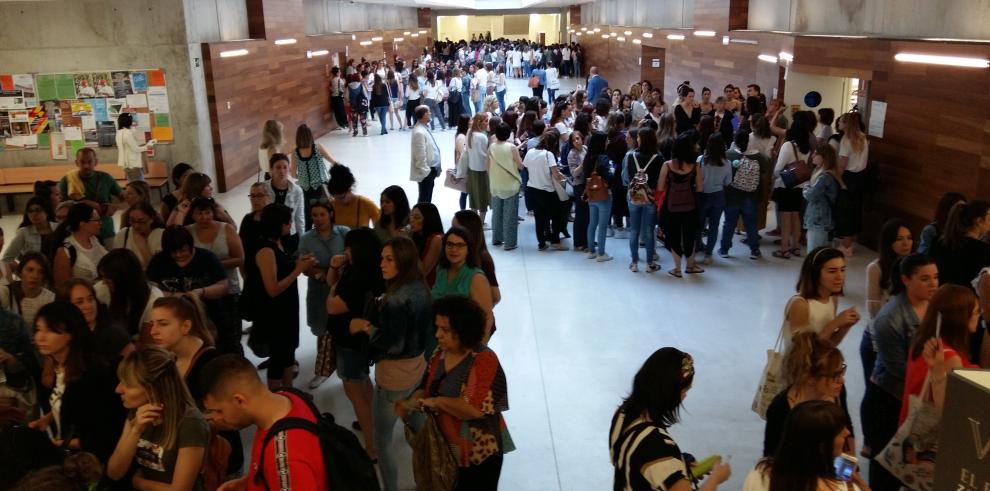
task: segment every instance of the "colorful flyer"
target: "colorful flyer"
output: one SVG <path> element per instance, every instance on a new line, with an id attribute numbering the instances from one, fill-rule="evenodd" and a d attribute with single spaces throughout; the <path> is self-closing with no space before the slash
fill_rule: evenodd
<path id="1" fill-rule="evenodd" d="M 152 138 L 160 142 L 173 141 L 173 131 L 171 127 L 154 127 L 151 132 Z"/>
<path id="2" fill-rule="evenodd" d="M 9 74 L 0 74 L 0 90 L 7 91 L 14 90 L 14 85 L 13 76 Z"/>
<path id="3" fill-rule="evenodd" d="M 72 115 L 77 117 L 88 116 L 93 116 L 93 111 L 92 107 L 88 102 L 79 100 L 75 100 L 70 102 Z"/>
<path id="4" fill-rule="evenodd" d="M 80 139 L 78 140 L 73 140 L 68 142 L 69 146 L 70 154 L 71 156 L 75 156 L 79 151 L 86 146 L 85 141 Z"/>
<path id="5" fill-rule="evenodd" d="M 80 74 L 77 73 L 73 75 L 76 93 L 78 98 L 91 98 L 96 97 L 96 90 L 93 84 L 92 75 L 88 73 Z"/>
<path id="6" fill-rule="evenodd" d="M 21 91 L 26 103 L 29 107 L 38 105 L 38 100 L 35 87 L 34 78 L 31 74 L 14 74 L 12 77 L 15 90 Z"/>
<path id="7" fill-rule="evenodd" d="M 44 106 L 38 106 L 28 109 L 28 116 L 32 134 L 40 134 L 47 133 L 49 120 L 47 112 Z"/>
<path id="8" fill-rule="evenodd" d="M 143 92 L 148 90 L 148 77 L 145 71 L 136 71 L 130 73 L 132 89 L 135 92 Z"/>
<path id="9" fill-rule="evenodd" d="M 112 78 L 109 72 L 98 72 L 91 75 L 97 93 L 97 97 L 108 97 L 112 98 L 116 96 L 112 84 Z"/>
<path id="10" fill-rule="evenodd" d="M 147 72 L 148 85 L 153 86 L 164 87 L 166 84 L 164 70 L 151 70 Z"/>
<path id="11" fill-rule="evenodd" d="M 103 98 L 95 98 L 84 100 L 91 106 L 93 115 L 97 121 L 110 121 L 108 114 L 108 110 L 107 99 Z"/>

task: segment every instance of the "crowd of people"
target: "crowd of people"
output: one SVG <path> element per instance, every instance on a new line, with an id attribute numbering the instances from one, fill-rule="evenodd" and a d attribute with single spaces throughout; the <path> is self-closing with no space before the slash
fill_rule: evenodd
<path id="1" fill-rule="evenodd" d="M 378 119 L 381 135 L 396 130 L 404 131 L 415 126 L 414 112 L 416 107 L 423 105 L 431 109 L 430 129 L 435 129 L 437 125 L 443 130 L 456 127 L 460 114 L 501 113 L 507 109 L 507 79 L 526 77 L 534 97 L 542 97 L 546 92 L 548 104 L 553 102 L 563 77 L 580 77 L 583 52 L 578 43 L 548 45 L 501 39 L 493 41 L 436 41 L 432 51 L 424 48 L 422 55 L 406 61 L 395 56 L 391 64 L 386 60 L 349 59 L 344 67 L 334 66 L 329 73 L 330 106 L 339 129 L 349 129 L 355 138 L 360 127 L 362 135 L 367 136 L 368 121 Z"/>
<path id="2" fill-rule="evenodd" d="M 861 318 L 858 308 L 837 309 L 870 181 L 867 141 L 859 112 L 786 112 L 780 100 L 767 100 L 758 86 L 726 86 L 721 97 L 682 83 L 671 106 L 647 80 L 616 91 L 593 66 L 584 88 L 557 95 L 550 81 L 562 73 L 580 77 L 581 47 L 483 41 L 438 44 L 408 68 L 372 63 L 333 68 L 330 88 L 336 118 L 354 134 L 368 122 L 361 108 L 375 108 L 384 133 L 386 117 L 412 129 L 410 175 L 419 187 L 414 203 L 399 185 L 387 186 L 376 199 L 354 193 L 355 176 L 300 124 L 290 144 L 279 121 L 266 121 L 258 149 L 259 177 L 249 190 L 250 211 L 237 222 L 214 197 L 210 177 L 181 162 L 171 169 L 175 188 L 156 209 L 138 171 L 122 190 L 87 147 L 76 152 L 74 169 L 59 182 L 38 181 L 15 237 L 2 253 L 0 302 L 0 423 L 36 447 L 29 460 L 11 458 L 1 484 L 31 490 L 41 478 L 74 482 L 68 489 L 320 489 L 359 481 L 375 463 L 383 490 L 396 490 L 401 467 L 454 479 L 458 490 L 497 490 L 504 454 L 515 449 L 502 414 L 509 409 L 507 378 L 489 342 L 496 333 L 495 310 L 502 296 L 490 247 L 518 249 L 521 203 L 532 216 L 539 251 L 574 250 L 608 263 L 607 238 L 628 241 L 630 271 L 659 272 L 658 240 L 670 252 L 670 276 L 703 273 L 715 254 L 728 259 L 738 233 L 751 259 L 761 259 L 761 234 L 778 238 L 774 258 L 803 257 L 794 296 L 783 302 L 781 391 L 767 402 L 764 458 L 747 476 L 744 490 L 836 489 L 835 458 L 858 454 L 872 459 L 867 480 L 854 471 L 846 489 L 897 490 L 902 483 L 875 460 L 906 417 L 908 397 L 930 390 L 936 405 L 944 405 L 946 374 L 959 367 L 990 366 L 990 338 L 979 325 L 990 310 L 990 204 L 949 192 L 939 203 L 932 223 L 918 234 L 900 220 L 889 220 L 880 231 L 879 258 L 867 267 L 866 326 L 860 348 L 867 388 L 862 404 L 862 435 L 857 446 L 845 388 L 846 363 L 838 345 Z M 713 490 L 730 478 L 731 468 L 715 459 L 704 466 L 679 448 L 669 432 L 694 381 L 693 357 L 669 346 L 646 359 L 611 423 L 609 442 L 617 489 Z M 317 364 L 306 386 L 313 392 L 336 373 L 353 408 L 361 442 L 318 411 L 308 394 L 293 389 L 302 322 L 317 339 Z M 434 180 L 444 174 L 444 184 L 460 191 L 460 210 L 446 230 L 433 199 Z M 392 436 L 400 419 L 411 433 L 417 454 L 413 462 L 399 460 Z M 505 71 L 528 79 L 534 95 L 504 103 Z M 454 156 L 444 156 L 433 132 L 438 118 L 441 128 L 455 127 Z M 239 429 L 256 426 L 247 466 Z M 450 450 L 450 460 L 428 450 L 431 437 Z M 767 230 L 768 204 L 773 201 L 778 230 Z M 257 367 L 244 357 L 244 345 L 265 362 Z M 483 107 L 471 95 L 485 87 Z M 306 296 L 300 298 L 299 278 L 306 277 Z"/>

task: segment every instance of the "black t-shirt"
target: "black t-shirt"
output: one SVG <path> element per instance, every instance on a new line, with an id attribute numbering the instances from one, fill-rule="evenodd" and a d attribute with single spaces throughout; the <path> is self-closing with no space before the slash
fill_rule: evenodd
<path id="1" fill-rule="evenodd" d="M 120 354 L 131 340 L 130 336 L 126 331 L 119 327 L 111 324 L 105 319 L 97 320 L 97 324 L 92 333 L 92 344 L 94 351 L 94 356 L 98 358 L 104 365 L 111 367 L 116 367 L 120 359 Z"/>
<path id="2" fill-rule="evenodd" d="M 949 283 L 963 286 L 972 287 L 972 282 L 983 267 L 990 266 L 990 244 L 966 236 L 955 249 L 949 249 L 940 239 L 932 245 L 931 255 L 935 258 L 938 268 L 940 283 L 944 284 Z"/>
<path id="3" fill-rule="evenodd" d="M 775 397 L 767 408 L 763 455 L 765 457 L 772 457 L 776 451 L 783 434 L 786 419 L 792 409 L 788 400 L 788 389 L 785 389 Z M 852 436 L 854 431 L 851 417 L 848 409 L 846 388 L 843 386 L 839 396 L 839 402 L 845 416 L 847 426 Z"/>
<path id="4" fill-rule="evenodd" d="M 349 328 L 350 321 L 355 318 L 360 318 L 364 315 L 366 307 L 377 297 L 384 293 L 385 285 L 380 276 L 371 278 L 359 274 L 349 267 L 343 273 L 337 284 L 335 292 L 347 305 L 349 312 L 342 314 L 329 314 L 328 319 L 328 325 L 334 344 L 352 349 L 361 350 L 366 349 L 368 339 L 366 335 L 350 335 Z"/>
<path id="5" fill-rule="evenodd" d="M 274 201 L 276 204 L 285 205 L 286 198 L 289 191 L 289 186 L 284 189 L 280 189 L 272 185 L 271 187 L 274 193 Z"/>
<path id="6" fill-rule="evenodd" d="M 218 257 L 211 251 L 196 247 L 191 261 L 184 267 L 180 267 L 169 254 L 163 251 L 154 255 L 148 264 L 147 273 L 148 280 L 158 284 L 162 291 L 175 293 L 188 292 L 202 288 L 206 288 L 222 280 L 227 279 L 227 275 Z M 218 299 L 202 299 L 209 318 L 216 326 L 224 326 L 226 322 L 221 304 Z"/>

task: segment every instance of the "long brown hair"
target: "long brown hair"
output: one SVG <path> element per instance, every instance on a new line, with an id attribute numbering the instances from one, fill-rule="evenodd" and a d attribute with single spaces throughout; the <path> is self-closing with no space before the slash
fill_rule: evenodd
<path id="1" fill-rule="evenodd" d="M 794 335 L 790 347 L 785 355 L 784 364 L 784 376 L 788 386 L 804 382 L 811 378 L 824 376 L 835 371 L 842 365 L 844 358 L 840 350 L 829 342 L 821 339 L 815 332 L 801 332 Z"/>
<path id="2" fill-rule="evenodd" d="M 941 241 L 950 251 L 955 249 L 961 245 L 966 236 L 972 228 L 976 226 L 977 220 L 983 219 L 990 210 L 990 203 L 982 200 L 975 200 L 967 202 L 958 202 L 952 206 L 945 224 L 942 230 L 942 234 Z"/>
<path id="3" fill-rule="evenodd" d="M 849 139 L 851 145 L 854 151 L 860 152 L 864 149 L 867 140 L 865 134 L 863 133 L 861 121 L 859 114 L 854 112 L 850 112 L 843 115 L 845 125 L 843 138 Z"/>
<path id="4" fill-rule="evenodd" d="M 915 333 L 911 342 L 910 353 L 910 358 L 915 359 L 922 355 L 926 342 L 935 336 L 939 315 L 941 315 L 941 338 L 946 346 L 950 347 L 968 360 L 970 334 L 967 330 L 977 302 L 976 294 L 968 287 L 951 284 L 944 284 L 938 290 L 930 301 L 924 318 Z"/>
<path id="5" fill-rule="evenodd" d="M 161 421 L 161 439 L 156 443 L 167 449 L 175 446 L 179 431 L 180 424 L 187 410 L 195 405 L 175 362 L 175 355 L 163 348 L 153 345 L 145 345 L 128 354 L 118 365 L 117 375 L 121 382 L 129 387 L 143 389 L 151 403 L 163 406 Z"/>
<path id="6" fill-rule="evenodd" d="M 796 287 L 796 291 L 802 298 L 809 299 L 817 298 L 819 284 L 825 264 L 834 259 L 845 257 L 842 252 L 837 249 L 830 247 L 819 247 L 808 253 L 803 262 Z"/>
<path id="7" fill-rule="evenodd" d="M 815 172 L 812 181 L 814 183 L 821 173 L 829 173 L 837 182 L 842 190 L 847 188 L 838 169 L 838 164 L 836 150 L 830 145 L 820 145 L 816 147 L 815 152 L 822 157 L 822 164 Z"/>
<path id="8" fill-rule="evenodd" d="M 388 281 L 387 291 L 394 291 L 403 286 L 409 284 L 419 284 L 425 286 L 425 282 L 423 274 L 419 265 L 419 252 L 413 240 L 405 236 L 397 236 L 390 239 L 383 244 L 382 250 L 384 253 L 384 247 L 390 247 L 392 250 L 393 259 L 398 270 L 396 277 Z"/>
<path id="9" fill-rule="evenodd" d="M 467 144 L 470 149 L 472 146 L 474 132 L 485 132 L 488 128 L 487 120 L 489 116 L 485 113 L 479 113 L 474 115 L 471 121 L 470 129 L 467 134 Z"/>
<path id="10" fill-rule="evenodd" d="M 214 337 L 204 321 L 203 308 L 196 297 L 184 294 L 180 296 L 165 297 L 157 298 L 153 304 L 153 308 L 162 308 L 167 309 L 181 322 L 189 321 L 192 324 L 188 335 L 200 338 L 205 346 L 214 346 Z"/>

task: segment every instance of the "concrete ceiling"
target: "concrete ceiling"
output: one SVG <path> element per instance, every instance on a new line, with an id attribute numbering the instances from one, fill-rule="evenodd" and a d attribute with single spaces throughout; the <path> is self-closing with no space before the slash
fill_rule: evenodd
<path id="1" fill-rule="evenodd" d="M 547 8 L 558 8 L 587 2 L 592 0 L 351 0 L 352 3 L 363 3 L 386 4 L 401 7 L 414 7 L 429 8 L 437 10 L 453 9 L 460 10 L 468 9 L 477 10 L 505 10 Z"/>

